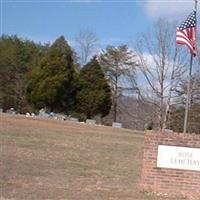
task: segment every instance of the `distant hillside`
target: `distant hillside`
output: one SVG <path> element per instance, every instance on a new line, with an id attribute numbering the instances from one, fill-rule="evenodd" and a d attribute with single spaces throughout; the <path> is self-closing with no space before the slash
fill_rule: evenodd
<path id="1" fill-rule="evenodd" d="M 149 104 L 143 101 L 140 101 L 133 97 L 124 96 L 119 99 L 118 105 L 119 105 L 117 121 L 122 123 L 124 128 L 127 128 L 141 130 L 145 130 L 145 125 L 150 122 L 153 121 L 156 123 L 157 116 L 156 115 L 154 107 L 153 108 L 152 104 Z M 112 124 L 113 119 L 113 115 L 112 110 L 111 110 L 110 114 L 103 119 L 103 122 L 106 124 Z"/>

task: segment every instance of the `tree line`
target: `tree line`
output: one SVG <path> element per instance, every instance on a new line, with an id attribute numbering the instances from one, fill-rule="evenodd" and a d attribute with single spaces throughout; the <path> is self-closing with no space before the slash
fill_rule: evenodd
<path id="1" fill-rule="evenodd" d="M 31 41 L 21 39 L 16 36 L 2 36 L 0 40 L 0 55 L 1 93 L 0 98 L 1 106 L 4 111 L 12 107 L 16 109 L 20 113 L 33 112 L 43 108 L 51 112 L 61 112 L 69 115 L 82 114 L 89 119 L 98 114 L 102 117 L 108 114 L 111 106 L 111 92 L 110 87 L 105 77 L 103 70 L 95 56 L 85 65 L 80 70 L 75 52 L 69 45 L 63 36 L 59 37 L 52 45 L 45 45 L 37 44 Z"/>
<path id="2" fill-rule="evenodd" d="M 97 40 L 91 32 L 81 32 L 77 38 L 79 44 L 79 56 L 62 35 L 51 44 L 40 44 L 14 36 L 2 35 L 0 38 L 0 106 L 5 111 L 13 106 L 19 113 L 34 112 L 44 107 L 51 112 L 58 112 L 77 117 L 83 120 L 97 116 L 106 120 L 122 122 L 126 117 L 127 123 L 127 127 L 133 123 L 133 127 L 139 129 L 150 128 L 168 128 L 182 132 L 184 113 L 184 108 L 186 96 L 188 61 L 189 54 L 185 48 L 176 46 L 175 41 L 175 25 L 163 20 L 159 20 L 151 30 L 144 34 L 138 39 L 134 48 L 130 48 L 126 45 L 121 45 L 117 47 L 108 46 L 100 52 L 96 53 L 95 47 Z M 200 84 L 199 55 L 197 55 L 191 90 L 192 94 L 190 105 L 190 110 L 189 131 L 199 133 L 200 131 L 199 123 L 200 119 Z"/>

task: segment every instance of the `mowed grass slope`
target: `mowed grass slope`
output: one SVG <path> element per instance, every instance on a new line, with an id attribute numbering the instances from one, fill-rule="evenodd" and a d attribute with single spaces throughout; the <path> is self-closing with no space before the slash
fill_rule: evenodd
<path id="1" fill-rule="evenodd" d="M 142 162 L 143 134 L 129 130 L 121 129 L 114 129 L 110 127 L 98 127 L 68 122 L 61 122 L 50 120 L 42 120 L 1 114 L 1 127 L 0 131 L 1 141 L 1 161 L 0 172 L 1 200 L 6 199 L 33 200 L 53 199 L 57 200 L 61 199 L 70 200 L 125 200 L 160 199 L 157 197 L 152 197 L 138 190 L 138 184 L 140 177 Z"/>

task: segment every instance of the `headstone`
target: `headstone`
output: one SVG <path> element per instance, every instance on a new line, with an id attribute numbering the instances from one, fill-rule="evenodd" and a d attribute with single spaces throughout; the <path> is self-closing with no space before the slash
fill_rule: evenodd
<path id="1" fill-rule="evenodd" d="M 35 117 L 35 113 L 31 113 L 31 117 Z"/>
<path id="2" fill-rule="evenodd" d="M 78 118 L 70 117 L 70 121 L 75 122 L 79 122 Z"/>
<path id="3" fill-rule="evenodd" d="M 55 117 L 55 113 L 53 112 L 51 112 L 49 113 L 50 117 Z"/>
<path id="4" fill-rule="evenodd" d="M 26 117 L 30 117 L 30 113 L 27 112 L 26 115 Z"/>
<path id="5" fill-rule="evenodd" d="M 16 114 L 16 112 L 14 108 L 10 108 L 10 114 Z"/>
<path id="6" fill-rule="evenodd" d="M 4 112 L 3 111 L 2 107 L 1 109 L 0 107 L 0 113 Z"/>
<path id="7" fill-rule="evenodd" d="M 164 132 L 167 133 L 173 133 L 173 130 L 169 129 L 164 129 Z"/>
<path id="8" fill-rule="evenodd" d="M 112 124 L 113 129 L 114 128 L 122 128 L 122 123 L 114 122 Z"/>
<path id="9" fill-rule="evenodd" d="M 55 113 L 52 115 L 50 116 L 53 116 L 53 119 L 61 120 L 65 121 L 63 120 L 66 120 L 66 116 L 62 114 L 57 113 L 59 114 Z"/>
<path id="10" fill-rule="evenodd" d="M 45 118 L 49 118 L 50 117 L 50 113 L 49 115 L 45 110 L 45 108 L 44 110 L 43 108 L 39 110 L 39 117 Z"/>
<path id="11" fill-rule="evenodd" d="M 86 124 L 95 125 L 96 124 L 96 120 L 87 119 L 86 122 Z"/>

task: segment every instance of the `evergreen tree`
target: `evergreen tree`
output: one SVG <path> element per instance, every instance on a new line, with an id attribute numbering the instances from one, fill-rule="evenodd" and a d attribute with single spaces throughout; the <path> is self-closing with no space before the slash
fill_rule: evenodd
<path id="1" fill-rule="evenodd" d="M 75 97 L 75 91 L 76 93 L 74 82 L 76 78 L 76 74 L 74 59 L 74 54 L 71 48 L 63 36 L 61 36 L 55 41 L 49 49 L 45 57 L 41 61 L 38 67 L 32 71 L 28 78 L 27 89 L 27 97 L 30 102 L 34 104 L 35 107 L 39 109 L 43 107 L 47 108 L 51 111 L 68 112 L 73 109 Z"/>
<path id="2" fill-rule="evenodd" d="M 119 113 L 121 108 L 119 106 L 119 100 L 122 95 L 127 92 L 130 94 L 131 91 L 132 95 L 135 91 L 137 85 L 136 82 L 136 56 L 126 45 L 122 45 L 117 47 L 109 46 L 106 49 L 99 57 L 100 62 L 101 66 L 102 66 L 107 78 L 108 78 L 112 93 L 112 104 L 113 120 L 114 122 L 118 121 L 117 117 Z"/>
<path id="3" fill-rule="evenodd" d="M 45 47 L 41 45 L 36 44 L 33 42 L 28 40 L 24 40 L 16 36 L 8 36 L 4 35 L 0 37 L 0 106 L 5 110 L 14 107 L 17 111 L 22 112 L 26 112 L 26 110 L 29 107 L 25 97 L 25 77 L 27 73 L 31 70 L 38 60 L 43 54 Z"/>
<path id="4" fill-rule="evenodd" d="M 81 69 L 79 79 L 79 90 L 77 93 L 77 108 L 78 112 L 84 113 L 89 119 L 99 114 L 103 117 L 107 115 L 109 113 L 111 106 L 111 91 L 103 72 L 101 67 L 96 58 L 97 57 L 93 57 L 92 60 Z"/>

